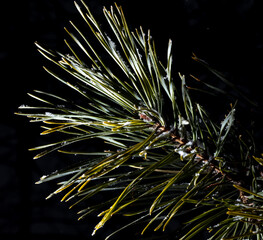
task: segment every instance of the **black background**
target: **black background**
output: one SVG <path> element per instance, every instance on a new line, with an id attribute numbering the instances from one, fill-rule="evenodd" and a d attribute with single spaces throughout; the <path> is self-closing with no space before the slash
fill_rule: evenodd
<path id="1" fill-rule="evenodd" d="M 43 175 L 67 165 L 68 161 L 61 158 L 48 157 L 36 161 L 32 160 L 34 154 L 26 149 L 38 145 L 42 141 L 39 135 L 39 126 L 35 124 L 29 124 L 26 119 L 14 115 L 20 105 L 32 102 L 26 93 L 35 89 L 51 90 L 58 87 L 55 80 L 43 71 L 42 66 L 48 63 L 37 53 L 34 41 L 38 41 L 54 49 L 65 50 L 63 40 L 66 36 L 63 26 L 69 26 L 68 21 L 83 22 L 75 8 L 72 0 L 34 0 L 18 1 L 14 0 L 1 2 L 0 41 L 0 65 L 1 69 L 0 86 L 0 180 L 0 239 L 18 239 L 22 237 L 29 239 L 71 239 L 76 236 L 85 239 L 91 239 L 90 232 L 99 219 L 94 216 L 83 221 L 77 222 L 76 211 L 67 209 L 69 205 L 59 202 L 59 198 L 44 200 L 47 195 L 54 189 L 54 182 L 35 186 L 34 183 Z M 241 115 L 246 119 L 255 118 L 256 122 L 256 135 L 260 144 L 262 132 L 261 126 L 263 56 L 263 9 L 256 0 L 176 0 L 172 1 L 132 0 L 118 0 L 118 4 L 122 5 L 128 21 L 132 29 L 141 25 L 146 29 L 150 28 L 161 58 L 164 59 L 169 38 L 173 39 L 174 53 L 174 72 L 179 71 L 186 75 L 197 70 L 191 59 L 192 51 L 217 69 L 221 71 L 250 96 L 257 101 L 259 107 L 243 107 Z M 104 0 L 88 0 L 87 3 L 98 20 L 103 22 L 102 6 L 111 6 L 114 1 Z M 101 239 L 110 231 L 117 228 L 120 222 L 116 221 L 112 224 L 108 224 L 93 239 Z M 205 77 L 203 71 L 201 77 Z"/>

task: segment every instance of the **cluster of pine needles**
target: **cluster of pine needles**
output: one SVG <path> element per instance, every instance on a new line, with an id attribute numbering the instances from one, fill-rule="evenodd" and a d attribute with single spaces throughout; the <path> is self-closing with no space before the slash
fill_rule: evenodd
<path id="1" fill-rule="evenodd" d="M 71 21 L 71 31 L 66 29 L 70 39 L 65 41 L 70 53 L 66 54 L 47 49 L 36 43 L 40 53 L 66 73 L 61 75 L 45 68 L 45 70 L 78 95 L 76 100 L 43 91 L 36 91 L 30 95 L 41 104 L 34 106 L 21 105 L 19 114 L 30 118 L 32 122 L 44 123 L 42 135 L 53 134 L 61 139 L 29 150 L 40 150 L 35 159 L 42 157 L 54 151 L 67 154 L 84 156 L 84 160 L 77 162 L 71 167 L 44 176 L 36 183 L 42 183 L 52 180 L 59 180 L 59 187 L 50 196 L 63 192 L 62 201 L 73 201 L 72 207 L 80 204 L 87 207 L 79 211 L 80 219 L 96 212 L 101 219 L 95 227 L 93 234 L 115 215 L 122 215 L 132 219 L 130 223 L 112 233 L 107 239 L 127 227 L 137 224 L 137 229 L 143 234 L 148 231 L 165 230 L 173 219 L 183 219 L 180 226 L 174 229 L 174 238 L 182 240 L 192 239 L 201 232 L 208 231 L 210 240 L 251 239 L 263 240 L 263 187 L 262 183 L 263 159 L 258 157 L 253 139 L 249 133 L 240 129 L 235 119 L 237 108 L 234 103 L 226 111 L 223 119 L 213 121 L 208 111 L 191 96 L 191 90 L 186 84 L 186 76 L 172 73 L 172 40 L 168 44 L 166 64 L 161 63 L 157 55 L 154 42 L 149 32 L 145 33 L 142 28 L 130 31 L 121 7 L 116 5 L 108 10 L 104 8 L 104 14 L 111 31 L 106 34 L 85 3 L 81 0 L 82 6 L 75 3 L 77 9 L 88 26 L 90 34 L 84 33 Z M 89 200 L 105 192 L 103 201 L 91 206 Z M 204 83 L 210 92 L 221 90 Z M 81 146 L 89 152 L 74 150 L 74 146 Z M 100 145 L 104 149 L 90 148 L 93 144 Z M 192 58 L 202 63 L 197 57 Z"/>

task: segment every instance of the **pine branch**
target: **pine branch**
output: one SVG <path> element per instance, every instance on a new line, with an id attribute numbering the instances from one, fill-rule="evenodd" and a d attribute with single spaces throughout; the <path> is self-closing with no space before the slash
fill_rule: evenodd
<path id="1" fill-rule="evenodd" d="M 253 139 L 249 133 L 242 131 L 235 119 L 237 104 L 232 105 L 221 122 L 214 121 L 206 110 L 193 98 L 185 76 L 180 74 L 174 76 L 172 69 L 172 40 L 168 44 L 166 65 L 160 62 L 150 32 L 146 35 L 141 28 L 131 32 L 126 21 L 122 8 L 116 5 L 108 10 L 104 8 L 103 12 L 112 32 L 106 34 L 82 0 L 82 7 L 75 3 L 77 9 L 89 28 L 91 34 L 101 47 L 100 51 L 96 50 L 87 34 L 82 33 L 75 24 L 71 22 L 74 33 L 66 29 L 71 41 L 64 41 L 71 54 L 64 54 L 47 49 L 36 43 L 39 52 L 46 58 L 67 74 L 62 76 L 46 68 L 44 69 L 60 82 L 76 92 L 81 100 L 76 103 L 74 99 L 40 91 L 36 91 L 29 95 L 39 102 L 40 106 L 30 106 L 22 105 L 18 114 L 30 118 L 32 122 L 44 123 L 42 135 L 56 134 L 61 136 L 61 140 L 29 149 L 42 151 L 35 156 L 35 160 L 56 150 L 64 154 L 85 155 L 88 159 L 66 169 L 57 171 L 41 178 L 37 183 L 43 183 L 51 180 L 68 179 L 59 183 L 59 188 L 52 193 L 48 197 L 65 192 L 62 201 L 74 201 L 72 207 L 106 191 L 111 191 L 113 195 L 103 202 L 79 211 L 80 219 L 95 212 L 100 214 L 101 220 L 95 227 L 93 235 L 117 213 L 132 218 L 132 222 L 121 229 L 148 220 L 141 230 L 143 234 L 155 224 L 154 230 L 165 230 L 168 224 L 177 216 L 184 216 L 185 223 L 180 227 L 180 240 L 192 239 L 201 231 L 209 230 L 211 239 L 262 239 L 262 220 L 262 159 L 256 156 Z M 87 143 L 92 143 L 95 139 L 111 150 L 102 149 L 91 152 L 74 150 L 75 144 L 80 143 L 85 147 Z M 222 92 L 214 86 L 204 83 L 211 91 Z M 105 62 L 104 55 L 111 58 Z M 204 63 L 195 56 L 195 60 Z M 227 81 L 220 75 L 221 81 Z M 217 75 L 214 69 L 209 69 Z"/>

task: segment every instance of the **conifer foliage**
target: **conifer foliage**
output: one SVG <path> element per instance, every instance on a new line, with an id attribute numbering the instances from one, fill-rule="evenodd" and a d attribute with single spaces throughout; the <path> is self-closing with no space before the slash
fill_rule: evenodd
<path id="1" fill-rule="evenodd" d="M 225 117 L 215 122 L 204 107 L 192 96 L 184 75 L 172 72 L 172 41 L 168 41 L 167 58 L 165 64 L 159 61 L 154 42 L 149 31 L 145 34 L 142 28 L 130 31 L 121 7 L 116 5 L 109 10 L 103 9 L 110 31 L 106 33 L 94 17 L 85 2 L 81 0 L 81 4 L 75 3 L 76 7 L 89 29 L 89 33 L 83 32 L 71 21 L 71 30 L 65 29 L 70 37 L 65 42 L 69 50 L 69 55 L 45 48 L 37 42 L 36 46 L 41 54 L 56 65 L 60 70 L 55 72 L 46 68 L 44 69 L 63 84 L 77 94 L 78 98 L 74 99 L 38 90 L 29 95 L 37 100 L 39 105 L 33 106 L 22 105 L 18 114 L 30 118 L 32 122 L 44 123 L 42 135 L 53 134 L 61 139 L 29 150 L 38 150 L 35 160 L 55 151 L 65 154 L 85 156 L 84 160 L 78 162 L 72 166 L 41 177 L 37 183 L 43 183 L 52 180 L 58 181 L 59 187 L 48 198 L 56 194 L 62 194 L 62 201 L 71 201 L 71 207 L 78 205 L 84 208 L 79 211 L 80 219 L 95 213 L 100 215 L 100 221 L 95 226 L 93 235 L 107 223 L 115 215 L 122 215 L 131 219 L 130 223 L 112 233 L 107 239 L 122 229 L 138 223 L 137 228 L 143 234 L 148 231 L 165 231 L 170 222 L 179 216 L 184 222 L 175 230 L 175 239 L 187 240 L 192 239 L 202 231 L 208 231 L 210 240 L 229 239 L 263 239 L 263 201 L 262 172 L 263 158 L 258 156 L 251 135 L 240 128 L 235 120 L 236 104 L 232 104 L 225 112 Z M 90 199 L 104 193 L 105 200 L 94 205 L 88 204 Z M 89 147 L 95 143 L 102 145 L 103 149 L 91 151 Z M 89 151 L 79 151 L 77 146 L 87 147 Z M 209 90 L 218 91 L 214 87 Z M 202 61 L 194 56 L 197 61 Z"/>

